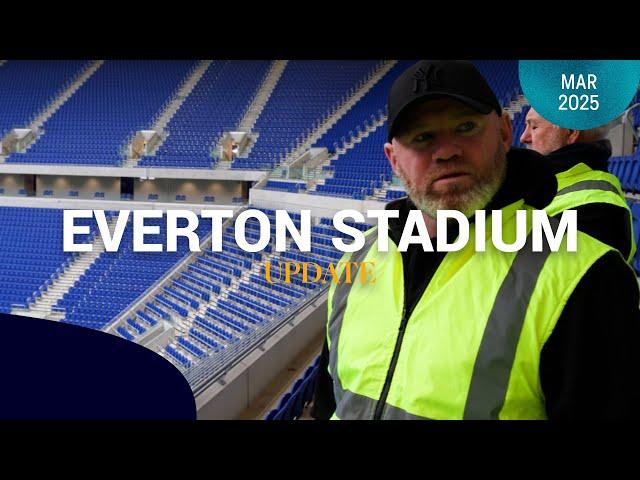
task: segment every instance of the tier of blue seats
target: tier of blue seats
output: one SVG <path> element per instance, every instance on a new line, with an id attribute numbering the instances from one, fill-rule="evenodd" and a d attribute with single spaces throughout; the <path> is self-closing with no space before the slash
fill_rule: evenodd
<path id="1" fill-rule="evenodd" d="M 182 274 L 153 299 L 153 303 L 146 305 L 153 308 L 150 314 L 159 319 L 168 319 L 172 314 L 183 318 L 187 316 L 190 308 L 196 310 L 202 302 L 208 303 L 214 295 L 219 294 L 230 286 L 234 277 L 238 277 L 247 269 L 251 268 L 253 260 L 261 260 L 263 254 L 246 252 L 240 249 L 235 242 L 233 227 L 227 227 L 222 237 L 223 245 L 223 252 L 205 251 L 197 255 Z M 225 339 L 218 338 L 217 342 L 206 336 L 206 332 L 202 332 L 195 327 L 189 334 L 192 338 L 195 332 L 199 332 L 202 337 L 196 340 L 201 343 L 210 340 L 208 347 L 214 349 L 225 346 Z M 248 237 L 257 239 L 258 235 L 250 230 L 257 232 L 259 225 L 256 220 L 249 220 L 246 225 Z M 211 330 L 212 327 L 201 318 L 200 327 Z M 250 321 L 253 317 L 247 317 L 246 311 L 235 312 L 240 316 L 245 315 L 244 321 Z M 137 336 L 136 332 L 124 327 L 128 335 Z M 229 326 L 224 326 L 216 333 L 224 335 L 224 329 Z M 270 244 L 264 251 L 270 252 L 272 247 Z M 226 308 L 235 308 L 222 302 Z"/>
<path id="2" fill-rule="evenodd" d="M 26 154 L 13 154 L 7 161 L 20 162 L 119 165 L 123 159 L 123 150 L 136 130 L 147 128 L 168 103 L 181 83 L 195 66 L 197 62 L 159 61 L 108 61 L 75 93 L 45 125 L 46 132 Z M 255 127 L 260 136 L 248 159 L 236 159 L 232 168 L 271 168 L 302 141 L 310 132 L 371 75 L 378 61 L 290 61 Z M 225 61 L 213 63 L 167 127 L 168 137 L 156 156 L 142 158 L 141 165 L 200 167 L 211 167 L 211 152 L 224 130 L 234 128 L 250 103 L 269 66 L 269 61 Z M 386 92 L 397 75 L 414 61 L 400 61 L 318 142 L 332 149 L 369 124 L 378 120 L 383 110 Z M 517 61 L 475 61 L 505 106 L 521 91 L 517 81 Z M 46 85 L 56 84 L 55 78 Z"/>
<path id="3" fill-rule="evenodd" d="M 168 344 L 165 348 L 165 350 L 174 360 L 178 362 L 183 366 L 188 368 L 193 364 L 190 360 L 173 346 Z"/>
<path id="4" fill-rule="evenodd" d="M 522 90 L 519 81 L 518 61 L 514 60 L 474 60 L 473 63 L 484 77 L 496 96 L 500 104 L 504 107 L 517 98 L 517 96 L 522 94 Z"/>
<path id="5" fill-rule="evenodd" d="M 311 191 L 313 194 L 344 197 L 356 199 L 362 199 L 373 194 L 374 189 L 382 187 L 384 181 L 391 181 L 393 173 L 381 147 L 385 143 L 387 132 L 385 123 L 367 136 L 355 147 L 351 149 L 336 159 L 331 160 L 330 164 L 322 169 L 334 171 L 333 177 L 326 179 L 324 184 L 318 184 L 315 191 Z"/>
<path id="6" fill-rule="evenodd" d="M 177 254 L 133 253 L 131 247 L 131 230 L 127 227 L 119 253 L 103 253 L 56 306 L 66 309 L 66 322 L 100 329 L 176 263 L 181 255 L 187 253 L 186 239 L 181 240 Z M 179 339 L 167 352 L 170 359 L 184 368 L 191 366 L 207 354 L 227 347 L 286 309 L 303 301 L 318 284 L 302 284 L 298 278 L 291 284 L 269 283 L 260 275 L 254 273 L 240 283 L 236 292 L 229 292 L 227 299 L 219 299 L 215 308 L 208 308 L 204 317 L 200 317 L 183 340 Z M 239 250 L 233 239 L 234 227 L 228 227 L 223 236 L 223 252 L 203 252 L 196 261 L 201 269 L 192 273 L 185 273 L 167 286 L 133 316 L 117 327 L 116 332 L 126 339 L 133 340 L 157 325 L 160 320 L 176 315 L 186 318 L 189 308 L 194 309 L 230 284 L 223 280 L 240 274 L 262 258 L 260 253 L 250 253 Z M 292 249 L 275 258 L 273 265 L 293 259 L 319 263 L 324 267 L 330 261 L 335 261 L 341 256 L 330 244 L 329 235 L 339 235 L 331 226 L 331 219 L 323 219 L 321 225 L 314 226 L 312 252 L 305 253 Z M 14 224 L 19 224 L 18 218 L 37 222 L 39 209 L 16 209 Z M 161 225 L 161 234 L 146 237 L 148 243 L 161 242 L 164 237 L 164 218 L 148 223 Z M 257 238 L 258 221 L 248 221 L 247 226 L 248 236 Z M 7 278 L 12 278 L 11 289 L 15 290 L 15 271 L 7 271 Z M 205 236 L 208 222 L 202 222 L 198 235 Z M 275 211 L 262 209 L 274 223 Z M 29 239 L 37 239 L 41 235 L 33 235 L 31 221 L 29 225 Z M 60 224 L 49 221 L 55 231 L 61 232 Z M 222 277 L 213 280 L 207 274 L 221 273 Z M 300 215 L 292 214 L 295 223 L 299 226 Z M 61 210 L 47 210 L 47 214 L 61 214 Z M 46 240 L 56 237 L 50 233 L 46 233 Z M 86 219 L 95 232 L 93 220 Z M 273 271 L 273 278 L 278 280 L 278 272 Z M 272 251 L 273 242 L 265 251 Z M 359 225 L 362 231 L 369 226 Z M 25 235 L 14 235 L 19 239 Z"/>
<path id="7" fill-rule="evenodd" d="M 126 228 L 118 252 L 103 252 L 69 291 L 58 301 L 57 306 L 66 309 L 64 322 L 100 329 L 108 323 L 141 294 L 164 275 L 189 252 L 188 240 L 182 237 L 178 238 L 178 252 L 162 252 L 158 253 L 133 251 L 133 233 L 130 221 Z M 145 235 L 145 243 L 154 243 L 165 244 L 166 232 L 166 217 L 158 219 L 149 219 L 144 222 L 148 225 L 160 225 L 160 235 Z M 200 239 L 210 232 L 211 223 L 203 220 L 196 231 Z M 156 295 L 171 302 L 164 292 Z M 186 226 L 186 219 L 178 222 L 178 226 Z"/>
<path id="8" fill-rule="evenodd" d="M 330 154 L 334 154 L 338 148 L 344 148 L 345 143 L 351 142 L 352 138 L 358 135 L 360 131 L 379 121 L 386 112 L 387 97 L 392 84 L 400 74 L 416 61 L 410 60 L 403 60 L 398 62 L 349 110 L 315 143 L 315 147 L 326 147 Z"/>
<path id="9" fill-rule="evenodd" d="M 7 158 L 7 162 L 88 165 L 121 165 L 126 157 L 126 147 L 138 130 L 147 129 L 162 112 L 198 62 L 192 61 L 128 61 L 112 60 L 104 63 L 43 125 L 44 134 L 24 153 L 14 153 Z"/>
<path id="10" fill-rule="evenodd" d="M 295 420 L 301 416 L 306 405 L 312 400 L 318 373 L 320 366 L 320 357 L 317 357 L 313 364 L 308 367 L 300 378 L 295 381 L 290 391 L 284 394 L 277 407 L 270 411 L 264 420 Z"/>
<path id="11" fill-rule="evenodd" d="M 635 202 L 637 201 L 627 199 L 627 203 L 632 213 L 634 236 L 636 245 L 640 245 L 640 202 Z M 632 261 L 632 265 L 636 273 L 636 274 L 640 275 L 640 252 L 637 251 Z"/>
<path id="12" fill-rule="evenodd" d="M 40 288 L 50 284 L 74 258 L 75 254 L 63 251 L 62 227 L 63 223 L 63 211 L 58 209 L 7 207 L 0 207 L 0 299 L 0 313 L 10 313 L 13 304 L 26 306 L 29 301 L 40 295 Z M 91 219 L 76 219 L 76 225 L 89 225 L 91 234 L 75 235 L 75 243 L 85 243 L 91 240 L 96 230 L 96 223 Z"/>
<path id="13" fill-rule="evenodd" d="M 171 351 L 166 351 L 164 356 L 180 368 L 188 368 L 198 363 L 200 358 L 179 339 L 183 337 L 207 354 L 226 349 L 249 335 L 257 329 L 302 302 L 316 291 L 323 284 L 310 281 L 305 283 L 297 276 L 292 277 L 292 283 L 284 283 L 281 277 L 281 263 L 294 261 L 319 263 L 324 269 L 331 262 L 336 262 L 343 255 L 330 244 L 330 236 L 347 236 L 334 229 L 329 218 L 323 218 L 321 224 L 312 227 L 312 252 L 302 252 L 292 247 L 270 259 L 272 284 L 265 279 L 265 264 L 261 265 L 257 273 L 252 273 L 239 282 L 235 291 L 227 291 L 232 279 L 241 277 L 242 273 L 252 268 L 255 262 L 264 260 L 263 253 L 251 254 L 238 249 L 234 239 L 235 227 L 227 227 L 223 233 L 223 252 L 201 252 L 174 284 L 178 282 L 200 293 L 210 295 L 211 305 L 205 309 L 205 315 L 197 315 L 190 330 L 170 344 L 173 350 L 183 355 L 186 361 L 182 361 Z M 155 304 L 157 309 L 161 309 L 168 315 L 187 317 L 189 308 L 195 309 L 191 302 L 202 299 L 193 291 L 184 291 L 192 298 L 175 298 L 175 308 Z M 274 245 L 273 230 L 275 223 L 275 210 L 258 208 L 268 216 L 272 225 L 272 238 L 264 253 L 273 252 Z M 245 231 L 249 239 L 258 239 L 258 221 L 249 220 Z M 369 225 L 346 222 L 362 231 L 369 229 Z M 290 213 L 295 225 L 300 226 L 300 214 Z M 127 334 L 135 336 L 136 332 L 127 327 Z M 312 269 L 309 276 L 312 280 L 315 276 Z M 157 311 L 152 314 L 157 317 Z"/>
<path id="14" fill-rule="evenodd" d="M 403 190 L 402 190 L 391 189 L 386 191 L 385 200 L 389 201 L 407 196 L 407 192 Z"/>
<path id="15" fill-rule="evenodd" d="M 473 62 L 487 81 L 494 92 L 501 106 L 506 107 L 520 95 L 522 95 L 522 90 L 519 81 L 518 62 L 514 60 L 477 60 Z M 527 105 L 519 112 L 515 112 L 512 119 L 513 135 L 513 140 L 512 145 L 521 148 L 527 147 L 520 142 L 520 138 L 525 128 L 525 119 L 530 107 Z"/>
<path id="16" fill-rule="evenodd" d="M 306 183 L 300 182 L 292 182 L 273 180 L 269 180 L 263 188 L 269 190 L 283 191 L 291 193 L 298 193 L 302 190 L 306 190 Z"/>
<path id="17" fill-rule="evenodd" d="M 0 138 L 2 138 L 14 128 L 25 128 L 42 112 L 71 84 L 84 68 L 88 66 L 89 62 L 78 60 L 52 61 L 31 60 L 11 60 L 4 64 L 0 70 Z"/>
<path id="18" fill-rule="evenodd" d="M 637 149 L 632 155 L 624 156 L 614 156 L 609 159 L 609 172 L 615 175 L 620 181 L 622 188 L 626 193 L 635 194 L 640 193 L 640 150 Z M 640 238 L 640 202 L 636 199 L 627 199 L 627 203 L 631 209 L 633 221 L 633 227 L 636 244 L 639 244 Z M 638 275 L 640 275 L 640 248 L 632 261 L 632 265 Z"/>
<path id="19" fill-rule="evenodd" d="M 379 61 L 308 61 L 297 60 L 289 61 L 253 129 L 259 136 L 247 159 L 235 158 L 231 168 L 270 170 L 301 143 L 321 123 L 329 116 L 372 75 Z"/>
<path id="20" fill-rule="evenodd" d="M 331 178 L 327 178 L 324 183 L 317 185 L 315 191 L 309 192 L 314 194 L 363 199 L 374 194 L 375 189 L 381 188 L 384 181 L 390 181 L 393 175 L 381 147 L 386 141 L 387 130 L 386 123 L 345 153 L 332 160 L 330 165 L 324 166 L 322 170 L 335 172 Z M 396 77 L 410 65 L 413 61 L 404 61 L 397 64 L 329 131 L 319 140 L 318 145 L 327 147 L 330 153 L 350 142 L 377 119 L 376 114 L 384 105 L 389 90 Z M 506 106 L 521 93 L 518 76 L 517 61 L 479 61 L 473 62 L 485 77 L 502 105 Z M 518 135 L 514 140 L 514 144 L 519 141 L 519 137 L 523 130 L 521 113 L 516 123 Z"/>
<path id="21" fill-rule="evenodd" d="M 233 278 L 239 278 L 243 272 L 251 268 L 254 261 L 262 261 L 262 253 L 245 252 L 237 246 L 234 235 L 235 231 L 234 227 L 226 227 L 222 237 L 222 252 L 204 251 L 195 258 L 173 284 L 184 287 L 184 296 L 171 299 L 176 301 L 173 307 L 165 302 L 157 307 L 184 318 L 188 315 L 189 308 L 197 310 L 202 300 L 208 303 L 214 295 L 219 295 L 224 290 L 227 294 L 226 298 L 217 298 L 215 308 L 207 307 L 204 316 L 196 315 L 193 326 L 185 336 L 178 336 L 170 346 L 186 357 L 188 361 L 194 363 L 198 360 L 180 339 L 186 339 L 205 352 L 210 351 L 218 351 L 229 346 L 249 334 L 257 327 L 278 313 L 278 308 L 288 306 L 287 302 L 279 301 L 262 288 L 250 284 L 240 283 L 237 292 L 228 292 Z M 259 221 L 251 219 L 246 224 L 246 236 L 251 239 L 258 239 Z M 166 350 L 166 357 L 181 368 L 189 368 L 188 364 L 181 361 L 170 351 Z M 274 225 L 275 219 L 275 212 L 263 209 Z M 271 252 L 273 247 L 273 237 L 264 252 Z M 294 221 L 299 225 L 299 215 Z"/>
<path id="22" fill-rule="evenodd" d="M 364 97 L 360 100 L 333 126 L 316 142 L 316 146 L 328 148 L 331 154 L 348 143 L 363 130 L 380 120 L 381 116 L 386 110 L 387 96 L 392 84 L 399 75 L 416 61 L 412 60 L 404 60 L 396 63 L 371 89 Z M 496 93 L 501 105 L 506 106 L 521 93 L 519 83 L 517 65 L 517 61 L 474 61 L 474 63 L 483 74 Z"/>
<path id="23" fill-rule="evenodd" d="M 626 156 L 617 156 L 609 158 L 609 171 L 619 179 L 623 190 L 632 193 L 640 193 L 640 150 L 636 150 L 634 154 Z"/>
<path id="24" fill-rule="evenodd" d="M 165 129 L 168 136 L 155 155 L 143 157 L 138 165 L 142 167 L 150 166 L 192 168 L 210 168 L 214 163 L 211 153 L 218 144 L 225 131 L 233 131 L 237 127 L 252 101 L 269 69 L 271 62 L 265 60 L 251 61 L 217 60 L 212 63 L 168 124 Z"/>

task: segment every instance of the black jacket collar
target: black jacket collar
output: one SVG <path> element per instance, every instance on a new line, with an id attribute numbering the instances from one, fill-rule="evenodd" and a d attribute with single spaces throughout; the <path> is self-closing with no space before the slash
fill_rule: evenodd
<path id="1" fill-rule="evenodd" d="M 591 168 L 595 170 L 608 171 L 608 160 L 611 155 L 611 143 L 607 139 L 590 143 L 577 143 L 565 146 L 547 155 L 550 166 L 554 173 L 558 173 L 567 170 L 580 163 L 584 163 Z"/>
<path id="2" fill-rule="evenodd" d="M 537 209 L 544 209 L 553 199 L 557 190 L 557 181 L 554 173 L 549 164 L 543 156 L 532 150 L 513 148 L 507 152 L 507 173 L 504 182 L 490 203 L 486 206 L 484 210 L 495 210 L 500 209 L 520 199 L 524 199 L 527 204 Z M 389 219 L 390 237 L 397 244 L 400 239 L 410 210 L 417 209 L 409 197 L 403 197 L 387 204 L 385 210 L 400 210 L 399 218 Z"/>

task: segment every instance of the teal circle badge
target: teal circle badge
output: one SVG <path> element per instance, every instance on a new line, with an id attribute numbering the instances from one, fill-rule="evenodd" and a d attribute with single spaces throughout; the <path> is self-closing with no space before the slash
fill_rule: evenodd
<path id="1" fill-rule="evenodd" d="M 521 87 L 526 98 L 533 108 L 543 117 L 552 123 L 565 128 L 583 130 L 599 127 L 610 122 L 623 113 L 633 98 L 640 82 L 640 60 L 520 60 L 519 65 L 519 72 Z"/>

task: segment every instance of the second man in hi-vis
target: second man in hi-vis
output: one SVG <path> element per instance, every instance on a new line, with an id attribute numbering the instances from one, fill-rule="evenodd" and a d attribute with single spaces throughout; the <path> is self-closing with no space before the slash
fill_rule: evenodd
<path id="1" fill-rule="evenodd" d="M 555 216 L 568 209 L 575 209 L 578 213 L 578 229 L 619 250 L 625 259 L 631 263 L 636 251 L 632 214 L 626 202 L 619 180 L 608 172 L 608 160 L 611 154 L 611 144 L 606 138 L 607 126 L 588 130 L 571 130 L 554 125 L 540 115 L 535 109 L 531 108 L 527 114 L 525 130 L 521 136 L 520 141 L 546 157 L 552 170 L 556 175 L 558 183 L 558 191 L 553 201 L 545 209 L 550 216 Z"/>

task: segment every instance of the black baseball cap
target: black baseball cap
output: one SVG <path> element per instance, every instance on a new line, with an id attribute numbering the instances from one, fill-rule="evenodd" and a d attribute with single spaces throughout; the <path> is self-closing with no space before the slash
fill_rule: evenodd
<path id="1" fill-rule="evenodd" d="M 467 61 L 437 60 L 433 61 L 423 60 L 413 65 L 402 73 L 395 81 L 392 86 L 388 98 L 388 142 L 392 139 L 398 124 L 398 120 L 402 113 L 410 106 L 425 100 L 446 97 L 450 97 L 461 101 L 480 113 L 489 114 L 493 109 L 500 116 L 502 109 L 494 93 L 483 76 L 471 62 Z"/>

